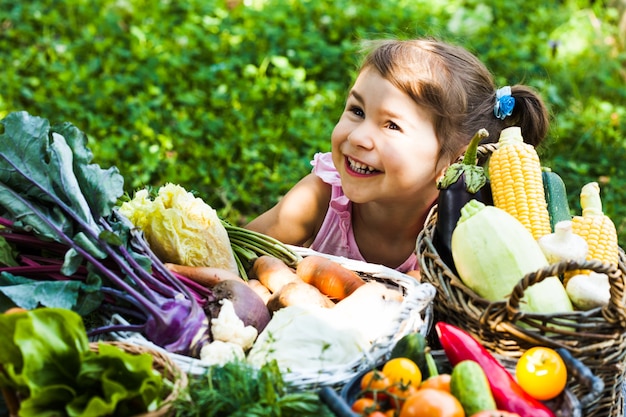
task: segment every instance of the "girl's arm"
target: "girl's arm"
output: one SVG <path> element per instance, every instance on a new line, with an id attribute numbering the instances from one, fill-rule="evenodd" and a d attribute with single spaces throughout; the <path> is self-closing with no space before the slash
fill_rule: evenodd
<path id="1" fill-rule="evenodd" d="M 309 174 L 298 182 L 276 205 L 253 220 L 244 227 L 273 237 L 284 243 L 299 246 L 307 246 L 311 244 L 322 223 L 327 211 L 331 195 L 331 186 L 323 182 L 320 178 L 313 174 Z"/>

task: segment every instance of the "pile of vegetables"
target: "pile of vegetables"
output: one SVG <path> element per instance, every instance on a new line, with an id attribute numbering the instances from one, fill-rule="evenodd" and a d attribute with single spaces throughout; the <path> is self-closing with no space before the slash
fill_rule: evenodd
<path id="1" fill-rule="evenodd" d="M 359 360 L 377 339 L 388 334 L 402 307 L 403 293 L 374 281 L 366 282 L 355 272 L 320 256 L 301 257 L 273 238 L 224 223 L 209 206 L 179 185 L 167 184 L 155 190 L 138 190 L 132 198 L 123 194 L 123 180 L 115 166 L 104 170 L 92 162 L 86 135 L 70 123 L 51 125 L 47 120 L 18 111 L 3 118 L 0 139 L 0 309 L 5 310 L 16 306 L 34 311 L 40 308 L 64 308 L 89 318 L 88 337 L 95 338 L 115 332 L 139 332 L 151 342 L 169 352 L 200 359 L 205 366 L 221 366 L 237 360 L 259 367 L 275 361 L 280 370 L 314 372 L 328 366 L 342 366 Z M 114 315 L 121 316 L 124 321 L 112 320 Z"/>
<path id="2" fill-rule="evenodd" d="M 618 266 L 619 250 L 615 226 L 611 219 L 603 213 L 599 185 L 594 182 L 584 185 L 581 190 L 582 215 L 572 215 L 567 200 L 563 182 L 557 174 L 543 167 L 534 146 L 524 143 L 520 127 L 511 127 L 503 130 L 496 148 L 489 157 L 484 170 L 477 169 L 475 147 L 479 134 L 474 139 L 462 164 L 455 164 L 449 168 L 451 181 L 446 182 L 441 190 L 433 243 L 444 261 L 469 289 L 488 301 L 503 301 L 526 274 L 565 260 L 597 260 Z M 520 304 L 520 310 L 536 313 L 564 313 L 576 310 L 586 310 L 608 304 L 610 285 L 606 274 L 597 274 L 592 271 L 570 271 L 563 277 L 549 277 L 527 288 Z M 465 186 L 474 185 L 469 192 Z"/>
<path id="3" fill-rule="evenodd" d="M 0 297 L 0 310 L 18 306 L 30 310 L 39 307 L 67 308 L 92 319 L 88 331 L 90 338 L 116 331 L 140 332 L 155 344 L 171 352 L 197 357 L 215 336 L 210 330 L 212 321 L 232 323 L 235 318 L 244 333 L 252 326 L 256 333 L 243 342 L 249 349 L 250 341 L 266 326 L 270 316 L 264 303 L 246 283 L 245 274 L 259 254 L 277 256 L 294 266 L 300 258 L 283 245 L 267 236 L 244 230 L 221 221 L 210 207 L 179 186 L 168 184 L 161 188 L 155 199 L 141 190 L 132 201 L 123 195 L 123 179 L 116 168 L 103 169 L 92 163 L 86 135 L 69 122 L 51 126 L 48 120 L 17 111 L 1 121 L 0 150 Z M 177 271 L 172 262 L 203 266 L 218 274 L 219 285 L 204 285 Z M 128 320 L 128 324 L 108 324 L 108 318 L 117 313 Z M 217 338 L 225 339 L 224 332 L 217 331 Z M 237 332 L 232 330 L 232 338 L 237 340 Z M 224 314 L 220 316 L 220 309 L 225 305 Z M 227 273 L 231 279 L 222 279 Z"/>
<path id="4" fill-rule="evenodd" d="M 508 370 L 467 332 L 450 324 L 439 321 L 436 325 L 437 336 L 445 354 L 445 361 L 434 359 L 424 337 L 416 332 L 403 337 L 393 349 L 390 358 L 380 366 L 358 376 L 342 389 L 342 396 L 356 414 L 368 417 L 413 417 L 434 415 L 452 417 L 554 417 L 556 409 L 550 408 L 559 402 L 549 402 L 562 394 L 566 387 L 571 367 L 576 372 L 588 372 L 587 368 L 562 349 L 554 350 L 550 348 L 538 346 L 525 352 L 519 359 L 513 370 Z"/>
<path id="5" fill-rule="evenodd" d="M 153 342 L 171 351 L 194 355 L 205 342 L 208 334 L 208 319 L 198 300 L 211 295 L 206 292 L 196 292 L 173 275 L 154 254 L 140 232 L 114 209 L 123 192 L 123 179 L 116 168 L 103 169 L 91 162 L 93 154 L 87 149 L 87 136 L 69 122 L 51 126 L 48 120 L 20 112 L 10 114 L 0 122 L 3 128 L 0 138 L 0 212 L 3 227 L 0 231 L 0 240 L 4 240 L 2 257 L 7 268 L 2 268 L 0 288 L 10 301 L 3 299 L 5 309 L 13 304 L 26 308 L 54 305 L 55 292 L 63 292 L 64 306 L 85 312 L 97 309 L 110 313 L 119 312 L 134 320 L 130 330 L 140 331 Z M 90 331 L 90 335 L 123 329 L 119 327 L 104 326 Z M 81 284 L 68 284 L 68 280 L 79 281 Z M 45 289 L 40 287 L 46 281 Z"/>
<path id="6" fill-rule="evenodd" d="M 170 269 L 199 282 L 209 283 L 209 288 L 224 303 L 219 311 L 210 312 L 212 342 L 203 348 L 200 357 L 207 364 L 224 364 L 231 359 L 244 360 L 258 367 L 275 360 L 281 369 L 292 374 L 315 374 L 324 369 L 335 367 L 347 367 L 361 359 L 377 340 L 388 335 L 394 330 L 403 305 L 404 295 L 399 289 L 390 288 L 380 282 L 367 281 L 354 271 L 324 256 L 312 254 L 304 257 L 293 269 L 285 261 L 269 255 L 259 255 L 248 272 L 247 282 L 237 276 L 220 274 L 220 279 L 214 279 L 215 270 L 204 267 L 190 267 L 167 264 Z M 262 327 L 246 320 L 244 314 L 251 314 L 250 319 L 264 317 Z M 223 288 L 231 288 L 230 294 L 221 296 Z M 249 332 L 248 323 L 252 324 L 258 332 Z M 219 329 L 225 329 L 224 338 L 218 333 Z"/>

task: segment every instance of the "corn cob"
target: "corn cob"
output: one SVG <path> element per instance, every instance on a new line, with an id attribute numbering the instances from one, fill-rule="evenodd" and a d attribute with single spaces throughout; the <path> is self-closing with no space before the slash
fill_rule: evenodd
<path id="1" fill-rule="evenodd" d="M 545 235 L 551 233 L 549 216 L 542 177 L 542 171 L 539 158 L 535 148 L 531 145 L 524 142 L 520 127 L 508 127 L 501 132 L 497 149 L 493 151 L 489 161 L 489 175 L 491 183 L 494 205 L 506 211 L 521 222 L 532 234 L 536 240 Z"/>
<path id="2" fill-rule="evenodd" d="M 619 249 L 616 228 L 612 220 L 603 213 L 602 204 L 600 196 L 600 188 L 597 182 L 592 182 L 582 186 L 580 197 L 580 202 L 582 210 L 582 216 L 574 216 L 572 220 L 572 228 L 575 233 L 581 236 L 587 241 L 588 247 L 588 251 L 587 260 L 597 260 L 617 266 L 619 261 Z M 588 274 L 590 271 L 579 272 Z"/>

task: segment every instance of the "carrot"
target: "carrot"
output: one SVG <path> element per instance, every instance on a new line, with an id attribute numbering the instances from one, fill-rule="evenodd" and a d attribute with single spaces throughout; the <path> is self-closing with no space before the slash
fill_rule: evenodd
<path id="1" fill-rule="evenodd" d="M 287 283 L 300 280 L 293 269 L 280 259 L 269 255 L 261 255 L 255 260 L 249 273 L 249 278 L 257 279 L 273 293 L 278 291 Z"/>
<path id="2" fill-rule="evenodd" d="M 230 271 L 223 269 L 214 267 L 194 266 L 189 266 L 171 263 L 165 263 L 165 266 L 171 271 L 186 277 L 197 283 L 207 287 L 212 287 L 221 282 L 227 280 L 235 280 L 244 282 L 240 276 Z"/>
<path id="3" fill-rule="evenodd" d="M 266 305 L 269 299 L 272 295 L 268 288 L 263 285 L 259 280 L 255 279 L 249 279 L 248 281 L 248 285 L 259 295 Z"/>
<path id="4" fill-rule="evenodd" d="M 285 284 L 278 292 L 273 293 L 267 303 L 268 310 L 272 313 L 284 307 L 295 305 L 314 305 L 326 308 L 334 307 L 335 304 L 327 296 L 323 294 L 315 287 L 302 281 L 296 281 Z"/>
<path id="5" fill-rule="evenodd" d="M 312 285 L 319 289 L 322 293 L 333 299 L 341 300 L 345 298 L 366 282 L 355 272 L 334 261 L 319 255 L 311 255 L 305 257 L 297 265 L 296 273 L 303 281 Z"/>

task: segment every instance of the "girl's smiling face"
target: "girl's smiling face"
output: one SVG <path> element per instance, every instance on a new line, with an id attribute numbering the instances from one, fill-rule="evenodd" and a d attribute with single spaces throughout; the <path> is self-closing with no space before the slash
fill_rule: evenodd
<path id="1" fill-rule="evenodd" d="M 341 177 L 344 192 L 351 201 L 358 203 L 374 201 L 390 203 L 406 202 L 417 198 L 435 200 L 437 193 L 436 180 L 444 171 L 438 163 L 440 147 L 430 115 L 425 109 L 419 106 L 406 94 L 380 75 L 375 69 L 368 68 L 361 72 L 349 94 L 344 111 L 334 129 L 331 137 L 333 161 Z"/>

